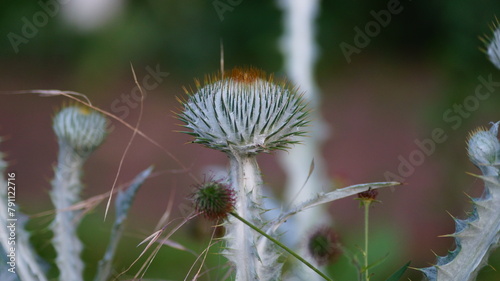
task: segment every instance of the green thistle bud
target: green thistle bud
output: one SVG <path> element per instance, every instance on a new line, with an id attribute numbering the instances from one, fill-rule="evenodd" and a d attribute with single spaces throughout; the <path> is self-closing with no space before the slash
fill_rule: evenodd
<path id="1" fill-rule="evenodd" d="M 331 228 L 327 227 L 320 227 L 309 237 L 308 244 L 307 248 L 311 257 L 315 260 L 317 264 L 321 266 L 326 265 L 335 261 L 339 257 L 342 252 L 338 236 Z"/>
<path id="2" fill-rule="evenodd" d="M 468 152 L 470 160 L 476 165 L 480 167 L 482 166 L 496 163 L 498 160 L 498 156 L 500 152 L 500 144 L 497 137 L 498 133 L 498 127 L 500 122 L 496 122 L 491 127 L 489 131 L 484 128 L 479 128 L 472 132 L 470 134 L 468 141 Z"/>
<path id="3" fill-rule="evenodd" d="M 185 127 L 192 131 L 185 132 L 195 137 L 195 143 L 201 143 L 208 147 L 226 152 L 235 152 L 242 155 L 248 155 L 280 149 L 285 150 L 292 144 L 297 143 L 293 137 L 306 134 L 303 130 L 307 123 L 307 111 L 300 95 L 285 83 L 279 84 L 273 83 L 272 77 L 267 78 L 263 72 L 252 68 L 247 69 L 235 68 L 228 76 L 208 78 L 204 86 L 197 82 L 197 92 L 189 95 L 188 100 L 183 102 L 184 111 L 178 115 L 180 120 L 185 123 Z"/>
<path id="4" fill-rule="evenodd" d="M 218 181 L 210 180 L 198 186 L 196 190 L 191 196 L 195 206 L 195 210 L 199 213 L 203 214 L 205 217 L 211 220 L 217 220 L 224 219 L 228 216 L 229 212 L 233 211 L 236 199 L 234 191 L 228 186 Z"/>
<path id="5" fill-rule="evenodd" d="M 101 114 L 88 108 L 77 106 L 68 106 L 59 111 L 54 118 L 53 123 L 53 128 L 58 138 L 60 145 L 63 146 L 70 147 L 78 156 L 85 158 L 97 148 L 104 140 L 106 136 L 107 119 Z"/>

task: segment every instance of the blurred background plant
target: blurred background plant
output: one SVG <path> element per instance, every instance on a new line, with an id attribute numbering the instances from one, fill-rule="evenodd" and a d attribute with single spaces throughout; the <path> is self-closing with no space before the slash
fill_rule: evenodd
<path id="1" fill-rule="evenodd" d="M 387 276 L 409 259 L 414 267 L 425 267 L 435 259 L 431 250 L 441 255 L 453 247 L 453 239 L 437 237 L 454 231 L 454 224 L 445 211 L 459 217 L 471 206 L 463 192 L 476 197 L 482 192 L 481 182 L 464 173 L 476 170 L 468 161 L 464 141 L 470 129 L 498 119 L 498 89 L 476 108 L 461 116 L 453 110 L 475 92 L 479 76 L 500 82 L 499 73 L 477 48 L 483 46 L 477 36 L 491 33 L 489 26 L 500 9 L 499 1 L 467 2 L 459 4 L 448 0 L 435 3 L 408 1 L 400 2 L 402 10 L 348 63 L 339 46 L 343 42 L 353 44 L 356 26 L 362 29 L 374 18 L 370 12 L 386 9 L 389 1 L 345 2 L 321 1 L 318 13 L 316 37 L 319 43 L 318 62 L 315 71 L 322 98 L 322 114 L 332 132 L 322 149 L 328 175 L 337 186 L 383 180 L 387 170 L 398 175 L 398 165 L 419 147 L 414 142 L 429 139 L 436 128 L 441 128 L 448 137 L 405 178 L 407 185 L 396 192 L 382 191 L 378 198 L 383 202 L 371 210 L 371 255 L 381 257 L 390 252 L 387 262 L 376 268 L 374 280 Z M 134 64 L 140 85 L 148 85 L 141 130 L 180 158 L 194 175 L 201 177 L 209 165 L 225 165 L 225 156 L 193 145 L 183 145 L 190 138 L 172 131 L 179 129 L 170 111 L 179 107 L 174 97 L 183 95 L 182 86 L 193 85 L 192 78 L 219 70 L 220 39 L 224 42 L 225 66 L 252 65 L 281 76 L 284 72 L 284 60 L 278 42 L 283 31 L 281 10 L 273 1 L 123 1 L 110 8 L 114 17 L 83 28 L 60 10 L 45 21 L 41 11 L 53 1 L 19 2 L 5 1 L 0 3 L 0 33 L 4 39 L 0 41 L 0 79 L 3 91 L 26 89 L 68 89 L 87 94 L 94 104 L 132 123 L 138 117 L 138 98 L 129 65 Z M 51 129 L 50 116 L 61 103 L 62 97 L 43 98 L 24 95 L 2 95 L 0 106 L 0 135 L 5 139 L 0 145 L 12 170 L 18 173 L 18 199 L 24 213 L 35 214 L 51 209 L 48 192 L 57 153 L 57 144 Z M 145 140 L 136 138 L 125 160 L 120 180 L 129 180 L 150 164 L 163 173 L 145 184 L 130 212 L 130 222 L 118 251 L 117 270 L 125 269 L 141 251 L 132 246 L 151 233 L 167 207 L 169 200 L 174 200 L 173 217 L 182 215 L 188 202 L 185 198 L 192 190 L 192 180 L 175 162 Z M 114 121 L 107 142 L 87 161 L 84 180 L 86 185 L 83 198 L 108 191 L 112 185 L 118 164 L 132 132 Z M 328 207 L 343 245 L 354 248 L 363 242 L 363 213 L 354 201 L 347 199 Z M 97 261 L 102 257 L 111 229 L 111 221 L 102 222 L 103 206 L 81 222 L 80 235 L 84 244 L 83 257 L 85 261 Z M 165 249 L 160 252 L 148 272 L 147 278 L 183 279 L 196 258 L 191 251 Z M 197 254 L 207 246 L 211 230 L 203 220 L 196 220 L 179 231 L 174 239 Z M 281 197 L 286 177 L 273 158 L 263 154 L 258 161 L 265 172 L 264 181 Z M 28 226 L 35 234 L 34 241 L 41 256 L 52 260 L 55 254 L 46 242 L 51 239 L 47 229 L 50 219 L 42 217 L 31 221 Z M 343 256 L 327 270 L 339 280 L 350 280 L 356 270 L 343 270 L 350 261 Z M 209 255 L 206 268 L 223 267 L 226 262 L 221 256 Z M 485 267 L 477 280 L 495 280 L 499 277 L 492 268 Z M 500 254 L 495 252 L 489 260 L 493 267 L 500 265 Z M 450 109 L 461 123 L 447 121 L 444 116 Z M 90 263 L 85 269 L 87 279 L 98 270 Z M 408 271 L 405 276 L 417 280 L 421 278 L 420 272 Z M 167 270 L 164 265 L 176 262 L 176 270 Z M 211 270 L 212 280 L 221 278 Z"/>

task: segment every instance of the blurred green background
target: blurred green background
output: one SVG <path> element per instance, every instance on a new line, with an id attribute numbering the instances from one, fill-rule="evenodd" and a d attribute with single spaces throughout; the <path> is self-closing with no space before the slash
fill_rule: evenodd
<path id="1" fill-rule="evenodd" d="M 500 74 L 479 49 L 484 46 L 478 37 L 491 34 L 491 25 L 500 10 L 499 1 L 445 1 L 401 1 L 402 12 L 392 16 L 391 20 L 348 64 L 339 45 L 343 42 L 353 45 L 356 26 L 362 29 L 374 18 L 370 12 L 387 9 L 388 1 L 322 1 L 317 21 L 318 58 L 315 75 L 322 97 L 321 113 L 332 129 L 323 150 L 329 175 L 338 186 L 371 181 L 383 181 L 386 171 L 396 173 L 402 157 L 406 159 L 417 147 L 414 141 L 428 139 L 435 128 L 441 128 L 448 138 L 405 179 L 407 185 L 393 190 L 382 191 L 379 198 L 383 203 L 375 206 L 371 215 L 373 259 L 389 254 L 385 263 L 374 270 L 373 280 L 383 280 L 410 259 L 413 267 L 424 267 L 435 261 L 433 251 L 441 256 L 454 247 L 452 239 L 437 236 L 454 232 L 454 225 L 447 212 L 462 219 L 471 207 L 464 192 L 475 197 L 481 195 L 482 183 L 464 172 L 480 172 L 468 162 L 464 143 L 470 130 L 500 120 L 498 88 L 454 127 L 443 115 L 472 96 L 481 76 L 500 82 Z M 119 109 L 135 91 L 130 64 L 134 67 L 139 81 L 155 70 L 162 73 L 155 87 L 147 92 L 140 129 L 176 156 L 199 179 L 226 163 L 225 155 L 188 143 L 190 138 L 174 131 L 180 129 L 172 113 L 180 109 L 175 97 L 184 95 L 183 87 L 192 87 L 194 79 L 219 71 L 221 39 L 224 45 L 225 67 L 251 65 L 284 77 L 283 57 L 278 44 L 283 32 L 282 13 L 275 1 L 244 0 L 219 16 L 215 1 L 125 1 L 113 18 L 94 28 L 81 28 L 63 17 L 63 3 L 53 16 L 41 15 L 52 1 L 0 1 L 0 90 L 52 89 L 71 90 L 86 94 L 95 105 L 135 125 L 140 110 L 137 102 L 129 100 L 128 109 Z M 25 213 L 35 214 L 52 209 L 48 196 L 57 147 L 51 128 L 51 116 L 68 98 L 4 93 L 0 102 L 0 134 L 4 140 L 0 146 L 11 166 L 18 174 L 18 201 Z M 171 199 L 175 198 L 171 219 L 178 218 L 190 203 L 185 199 L 193 187 L 193 181 L 172 158 L 144 139 L 136 138 L 126 158 L 119 179 L 120 183 L 130 180 L 149 165 L 154 165 L 158 174 L 147 182 L 138 195 L 116 263 L 117 274 L 128 267 L 142 249 L 134 246 L 151 233 Z M 107 141 L 90 159 L 86 167 L 84 199 L 111 189 L 122 154 L 133 132 L 114 121 L 114 128 Z M 332 205 L 329 209 L 335 220 L 335 227 L 345 247 L 355 253 L 362 242 L 362 211 L 355 200 L 347 199 Z M 103 205 L 83 221 L 80 232 L 86 246 L 84 257 L 88 263 L 87 276 L 90 281 L 108 239 L 110 221 L 103 222 Z M 196 258 L 192 252 L 164 247 L 145 276 L 157 280 L 183 280 Z M 172 239 L 199 254 L 208 245 L 212 230 L 209 223 L 197 218 L 183 227 Z M 279 198 L 285 182 L 284 175 L 271 154 L 260 158 L 265 181 Z M 51 260 L 54 256 L 47 227 L 51 217 L 34 218 L 30 225 L 41 255 Z M 220 280 L 228 270 L 223 256 L 210 254 L 201 280 Z M 355 280 L 354 271 L 344 256 L 328 270 L 338 280 Z M 478 280 L 499 280 L 500 274 L 492 269 L 500 266 L 500 256 L 497 252 L 490 259 L 491 267 L 484 268 Z M 404 279 L 420 280 L 422 275 L 410 269 Z M 38 22 L 34 29 L 26 26 L 27 22 Z M 51 274 L 56 277 L 57 271 L 52 267 Z"/>

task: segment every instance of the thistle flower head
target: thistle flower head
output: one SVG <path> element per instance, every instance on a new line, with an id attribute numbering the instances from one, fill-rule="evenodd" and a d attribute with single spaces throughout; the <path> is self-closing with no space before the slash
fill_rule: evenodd
<path id="1" fill-rule="evenodd" d="M 493 32 L 493 37 L 489 40 L 489 44 L 487 41 L 487 54 L 490 61 L 499 69 L 500 69 L 500 28 L 498 20 L 498 18 L 496 24 L 494 23 L 492 28 Z"/>
<path id="2" fill-rule="evenodd" d="M 74 152 L 81 157 L 86 157 L 98 147 L 104 140 L 106 136 L 107 119 L 101 114 L 88 108 L 74 105 L 75 106 L 69 106 L 64 108 L 56 114 L 53 120 L 53 128 L 58 138 L 60 144 L 65 145 L 73 149 Z"/>
<path id="3" fill-rule="evenodd" d="M 195 137 L 195 143 L 200 143 L 208 147 L 226 152 L 236 152 L 242 154 L 255 154 L 280 149 L 287 149 L 291 144 L 298 143 L 293 137 L 304 135 L 304 128 L 308 122 L 306 107 L 301 97 L 294 88 L 285 83 L 277 84 L 273 82 L 272 76 L 267 78 L 262 71 L 252 68 L 235 68 L 226 76 L 216 76 L 208 79 L 203 86 L 197 83 L 197 92 L 189 94 L 187 101 L 182 102 L 185 110 L 177 116 L 185 123 L 184 127 L 190 129 L 187 133 Z"/>
<path id="4" fill-rule="evenodd" d="M 498 127 L 500 122 L 495 122 L 488 131 L 484 128 L 479 128 L 474 131 L 470 133 L 468 140 L 468 152 L 470 160 L 476 165 L 480 167 L 488 164 L 492 164 L 497 162 L 500 151 L 500 144 L 497 137 L 498 133 Z"/>
<path id="5" fill-rule="evenodd" d="M 331 228 L 327 227 L 319 227 L 309 238 L 307 248 L 311 256 L 315 260 L 318 265 L 325 265 L 333 262 L 339 257 L 342 252 L 338 236 Z"/>
<path id="6" fill-rule="evenodd" d="M 207 219 L 214 220 L 225 219 L 230 212 L 233 211 L 236 199 L 234 191 L 228 186 L 218 181 L 210 180 L 198 186 L 195 191 L 191 196 L 195 206 L 195 210 L 199 213 L 202 213 Z"/>

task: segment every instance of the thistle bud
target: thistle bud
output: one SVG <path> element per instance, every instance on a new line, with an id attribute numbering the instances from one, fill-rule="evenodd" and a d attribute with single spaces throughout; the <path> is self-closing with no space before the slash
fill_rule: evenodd
<path id="1" fill-rule="evenodd" d="M 53 123 L 53 128 L 58 138 L 60 145 L 69 147 L 80 157 L 85 158 L 91 153 L 104 141 L 106 134 L 107 119 L 99 113 L 85 107 L 75 106 L 68 106 L 59 111 L 54 118 Z"/>
<path id="2" fill-rule="evenodd" d="M 489 131 L 484 128 L 479 128 L 471 133 L 468 140 L 468 152 L 470 160 L 476 165 L 480 167 L 485 165 L 489 165 L 497 162 L 500 151 L 500 144 L 497 137 L 498 133 L 498 126 L 500 122 L 496 122 L 491 127 Z"/>
<path id="3" fill-rule="evenodd" d="M 203 214 L 207 219 L 214 220 L 225 219 L 231 211 L 233 211 L 236 199 L 234 191 L 228 186 L 218 181 L 210 180 L 196 187 L 196 191 L 191 196 L 195 206 L 195 210 L 199 213 Z"/>
<path id="4" fill-rule="evenodd" d="M 311 255 L 318 265 L 322 266 L 333 262 L 339 257 L 342 252 L 338 236 L 331 228 L 327 227 L 320 227 L 309 237 L 308 244 L 308 250 L 310 255 Z"/>
<path id="5" fill-rule="evenodd" d="M 185 110 L 178 115 L 180 120 L 184 122 L 186 128 L 191 129 L 187 133 L 195 137 L 195 143 L 200 143 L 210 148 L 228 152 L 235 152 L 248 155 L 271 151 L 277 149 L 287 149 L 290 144 L 298 143 L 293 137 L 306 134 L 303 129 L 308 122 L 306 119 L 307 111 L 300 95 L 285 83 L 279 84 L 273 83 L 272 77 L 267 78 L 263 72 L 252 68 L 245 69 L 235 68 L 228 76 L 208 78 L 204 86 L 198 85 L 196 93 L 190 95 L 187 101 L 182 102 Z"/>

